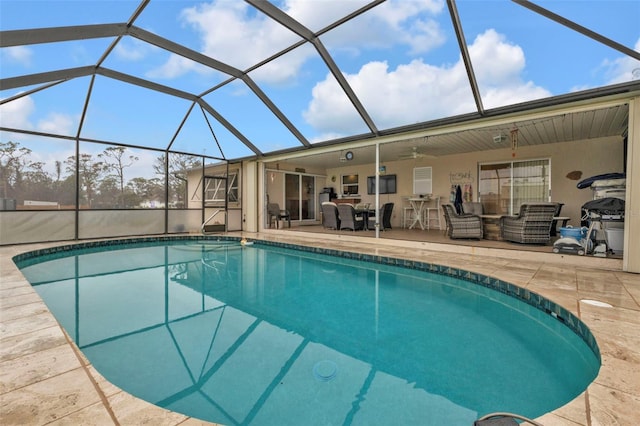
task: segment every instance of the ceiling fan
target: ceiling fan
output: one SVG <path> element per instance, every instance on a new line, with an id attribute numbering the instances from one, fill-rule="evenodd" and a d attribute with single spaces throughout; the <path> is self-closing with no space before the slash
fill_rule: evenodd
<path id="1" fill-rule="evenodd" d="M 435 156 L 427 154 L 420 152 L 419 148 L 415 145 L 410 152 L 405 154 L 400 154 L 397 159 L 409 159 L 428 158 L 435 158 Z"/>

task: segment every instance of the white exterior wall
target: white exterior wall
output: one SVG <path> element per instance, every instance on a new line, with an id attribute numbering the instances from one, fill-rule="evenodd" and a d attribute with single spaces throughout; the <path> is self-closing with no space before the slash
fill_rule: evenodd
<path id="1" fill-rule="evenodd" d="M 260 200 L 259 181 L 259 169 L 257 161 L 248 161 L 243 162 L 242 173 L 242 192 L 243 196 L 242 211 L 242 230 L 250 232 L 257 232 L 260 207 L 259 198 Z"/>
<path id="2" fill-rule="evenodd" d="M 640 96 L 630 101 L 629 108 L 629 121 L 628 136 L 626 190 L 624 248 L 623 271 L 640 273 L 640 156 Z"/>

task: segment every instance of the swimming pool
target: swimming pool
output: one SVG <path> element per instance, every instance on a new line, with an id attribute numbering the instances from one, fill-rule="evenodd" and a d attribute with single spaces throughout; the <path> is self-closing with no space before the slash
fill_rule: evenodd
<path id="1" fill-rule="evenodd" d="M 316 249 L 261 242 L 243 247 L 234 239 L 164 239 L 89 244 L 19 256 L 16 263 L 94 366 L 111 382 L 146 401 L 195 417 L 227 424 L 470 424 L 482 413 L 510 410 L 533 418 L 559 407 L 581 393 L 596 375 L 600 364 L 597 346 L 587 328 L 567 311 L 534 294 L 495 279 L 457 269 L 395 259 L 330 251 L 328 256 Z"/>

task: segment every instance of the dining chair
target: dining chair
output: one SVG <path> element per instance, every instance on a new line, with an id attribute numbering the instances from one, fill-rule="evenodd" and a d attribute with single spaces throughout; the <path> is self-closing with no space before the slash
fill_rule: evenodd
<path id="1" fill-rule="evenodd" d="M 286 220 L 289 228 L 291 228 L 290 212 L 287 210 L 280 209 L 279 204 L 275 203 L 268 203 L 267 207 L 269 218 L 269 226 L 271 229 L 273 219 L 277 220 L 276 221 L 276 228 L 279 228 L 279 224 L 280 220 Z"/>
<path id="2" fill-rule="evenodd" d="M 391 219 L 394 203 L 389 202 L 384 204 L 380 209 L 379 214 L 379 219 L 381 222 L 380 228 L 383 232 L 386 229 L 392 229 L 391 223 Z"/>

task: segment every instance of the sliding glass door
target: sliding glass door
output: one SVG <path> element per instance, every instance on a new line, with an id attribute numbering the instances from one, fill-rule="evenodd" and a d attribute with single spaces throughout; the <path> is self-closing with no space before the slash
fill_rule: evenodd
<path id="1" fill-rule="evenodd" d="M 545 159 L 535 160 L 519 161 L 484 164 L 479 164 L 479 199 L 483 205 L 484 214 L 513 214 L 517 212 L 521 204 L 529 202 L 545 202 L 550 200 L 550 159 Z"/>
<path id="2" fill-rule="evenodd" d="M 266 198 L 268 203 L 277 203 L 280 209 L 284 209 L 289 210 L 291 221 L 315 220 L 316 214 L 318 194 L 316 180 L 317 176 L 303 173 L 298 173 L 274 170 L 267 170 L 266 175 Z M 268 219 L 265 212 L 265 217 L 268 225 Z"/>
<path id="3" fill-rule="evenodd" d="M 316 201 L 316 192 L 315 177 L 310 175 L 301 174 L 285 173 L 285 194 L 286 204 L 291 216 L 291 220 L 296 220 L 315 219 Z"/>

